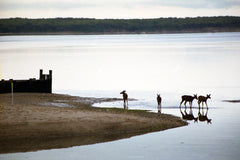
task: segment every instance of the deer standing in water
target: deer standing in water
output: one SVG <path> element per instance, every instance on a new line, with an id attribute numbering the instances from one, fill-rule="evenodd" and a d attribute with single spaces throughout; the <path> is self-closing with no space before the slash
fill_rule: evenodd
<path id="1" fill-rule="evenodd" d="M 128 109 L 128 93 L 127 95 L 126 90 L 123 91 L 119 93 L 123 95 L 124 106 L 124 109 Z"/>
<path id="2" fill-rule="evenodd" d="M 207 94 L 206 98 L 205 96 L 199 96 L 198 99 L 198 105 L 200 109 L 200 103 L 202 103 L 202 109 L 203 107 L 204 101 L 208 110 L 207 99 L 211 99 L 211 94 Z"/>
<path id="3" fill-rule="evenodd" d="M 192 101 L 195 99 L 197 99 L 197 94 L 194 94 L 194 96 L 187 95 L 183 95 L 182 98 L 182 100 L 180 104 L 180 108 L 181 110 L 181 105 L 184 101 L 185 108 L 186 110 L 186 104 L 188 101 L 191 109 L 192 107 Z"/>
<path id="4" fill-rule="evenodd" d="M 161 103 L 162 99 L 160 95 L 161 94 L 157 94 L 157 98 L 158 108 L 158 113 L 161 113 Z"/>

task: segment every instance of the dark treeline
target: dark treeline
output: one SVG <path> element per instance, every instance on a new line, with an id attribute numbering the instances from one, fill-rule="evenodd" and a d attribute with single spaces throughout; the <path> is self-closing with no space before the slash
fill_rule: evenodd
<path id="1" fill-rule="evenodd" d="M 17 33 L 55 33 L 64 32 L 84 34 L 97 33 L 140 33 L 144 32 L 148 33 L 173 32 L 200 32 L 223 31 L 240 31 L 240 17 L 233 17 L 227 16 L 225 17 L 208 17 L 186 18 L 169 18 L 147 19 L 98 19 L 76 18 L 64 18 L 42 19 L 32 19 L 20 18 L 0 19 L 0 33 L 6 34 L 9 33 Z"/>

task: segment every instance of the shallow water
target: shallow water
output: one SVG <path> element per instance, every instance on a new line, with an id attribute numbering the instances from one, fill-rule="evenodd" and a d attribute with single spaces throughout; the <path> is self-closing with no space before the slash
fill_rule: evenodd
<path id="1" fill-rule="evenodd" d="M 239 124 L 240 120 L 239 114 L 240 114 L 240 103 L 234 103 L 222 102 L 221 97 L 223 96 L 218 97 L 219 90 L 217 88 L 216 91 L 212 93 L 213 97 L 208 102 L 209 108 L 207 117 L 212 120 L 212 124 L 208 124 L 207 122 L 199 122 L 187 121 L 191 124 L 187 126 L 168 130 L 159 132 L 150 133 L 125 139 L 109 142 L 62 149 L 56 149 L 33 152 L 22 153 L 2 154 L 0 156 L 1 159 L 31 159 L 35 160 L 42 159 L 84 159 L 95 160 L 100 158 L 109 160 L 114 159 L 120 160 L 125 159 L 134 159 L 138 160 L 153 159 L 178 159 L 195 159 L 199 160 L 208 159 L 218 159 L 222 160 L 229 159 L 234 160 L 238 159 L 240 155 L 239 151 L 240 143 L 240 128 Z M 129 108 L 139 108 L 136 106 L 142 106 L 142 109 L 156 110 L 156 102 L 149 99 L 145 99 L 144 97 L 150 97 L 149 93 L 155 93 L 153 92 L 131 92 L 129 93 L 134 93 L 134 98 L 139 98 L 139 101 L 133 101 L 129 103 Z M 172 114 L 181 117 L 180 110 L 178 106 L 179 98 L 175 99 L 167 98 L 163 104 L 162 109 L 162 113 Z M 198 108 L 195 100 L 193 104 L 193 112 L 194 116 L 198 117 Z M 120 107 L 122 107 L 122 102 L 118 102 L 113 105 L 113 103 L 109 101 L 109 108 L 119 103 Z M 109 94 L 114 93 L 114 91 L 104 95 L 96 94 L 95 97 L 105 97 Z M 85 95 L 91 94 L 93 97 L 95 92 L 87 91 Z M 174 97 L 180 96 L 178 95 L 180 94 L 166 93 L 163 95 L 176 95 Z M 107 106 L 107 102 L 103 104 L 94 104 L 97 106 Z M 76 95 L 76 92 L 69 93 L 70 94 Z M 239 94 L 239 89 L 232 89 L 237 90 Z M 184 111 L 184 107 L 182 107 L 182 111 Z M 189 112 L 189 108 L 187 108 L 187 112 Z M 83 92 L 78 94 L 80 95 L 84 93 Z"/>
<path id="2" fill-rule="evenodd" d="M 208 100 L 209 109 L 207 116 L 213 123 L 188 121 L 189 125 L 184 127 L 146 134 L 125 139 L 109 142 L 62 149 L 56 149 L 22 153 L 0 154 L 0 160 L 17 159 L 63 159 L 87 159 L 91 160 L 100 159 L 134 159 L 138 160 L 145 159 L 212 159 L 223 160 L 227 159 L 234 160 L 239 159 L 240 137 L 240 103 L 221 102 L 226 99 L 240 99 L 240 76 L 239 72 L 240 64 L 240 33 L 206 33 L 202 34 L 174 34 L 152 35 L 123 35 L 57 36 L 0 36 L 0 77 L 6 79 L 24 79 L 32 77 L 37 77 L 39 69 L 43 68 L 45 73 L 49 69 L 53 69 L 53 92 L 58 93 L 91 97 L 100 97 L 121 98 L 120 92 L 125 88 L 130 98 L 137 98 L 139 101 L 129 101 L 129 109 L 144 109 L 157 112 L 156 94 L 160 93 L 163 99 L 162 106 L 162 113 L 171 114 L 181 117 L 179 106 L 181 94 L 193 94 L 204 95 L 211 93 L 212 99 Z M 99 107 L 123 107 L 123 101 L 94 104 Z M 199 110 L 195 100 L 193 104 L 193 115 L 197 118 Z M 181 111 L 184 112 L 184 106 Z"/>

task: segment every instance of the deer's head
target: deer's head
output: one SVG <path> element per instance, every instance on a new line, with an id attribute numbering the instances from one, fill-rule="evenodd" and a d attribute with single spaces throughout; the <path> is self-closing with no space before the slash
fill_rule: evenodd
<path id="1" fill-rule="evenodd" d="M 207 94 L 207 98 L 211 99 L 211 94 Z"/>
<path id="2" fill-rule="evenodd" d="M 198 99 L 197 94 L 194 94 L 193 98 L 194 96 L 194 99 Z"/>
<path id="3" fill-rule="evenodd" d="M 124 94 L 126 91 L 127 90 L 122 90 L 124 91 L 120 92 L 120 94 Z"/>
<path id="4" fill-rule="evenodd" d="M 207 124 L 212 124 L 211 120 L 213 119 L 207 119 Z"/>

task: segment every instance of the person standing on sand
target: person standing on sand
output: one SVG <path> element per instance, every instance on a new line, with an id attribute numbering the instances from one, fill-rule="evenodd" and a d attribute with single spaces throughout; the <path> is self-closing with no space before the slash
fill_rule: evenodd
<path id="1" fill-rule="evenodd" d="M 158 113 L 161 113 L 161 103 L 162 99 L 160 95 L 161 94 L 157 94 L 157 98 L 158 108 Z"/>

